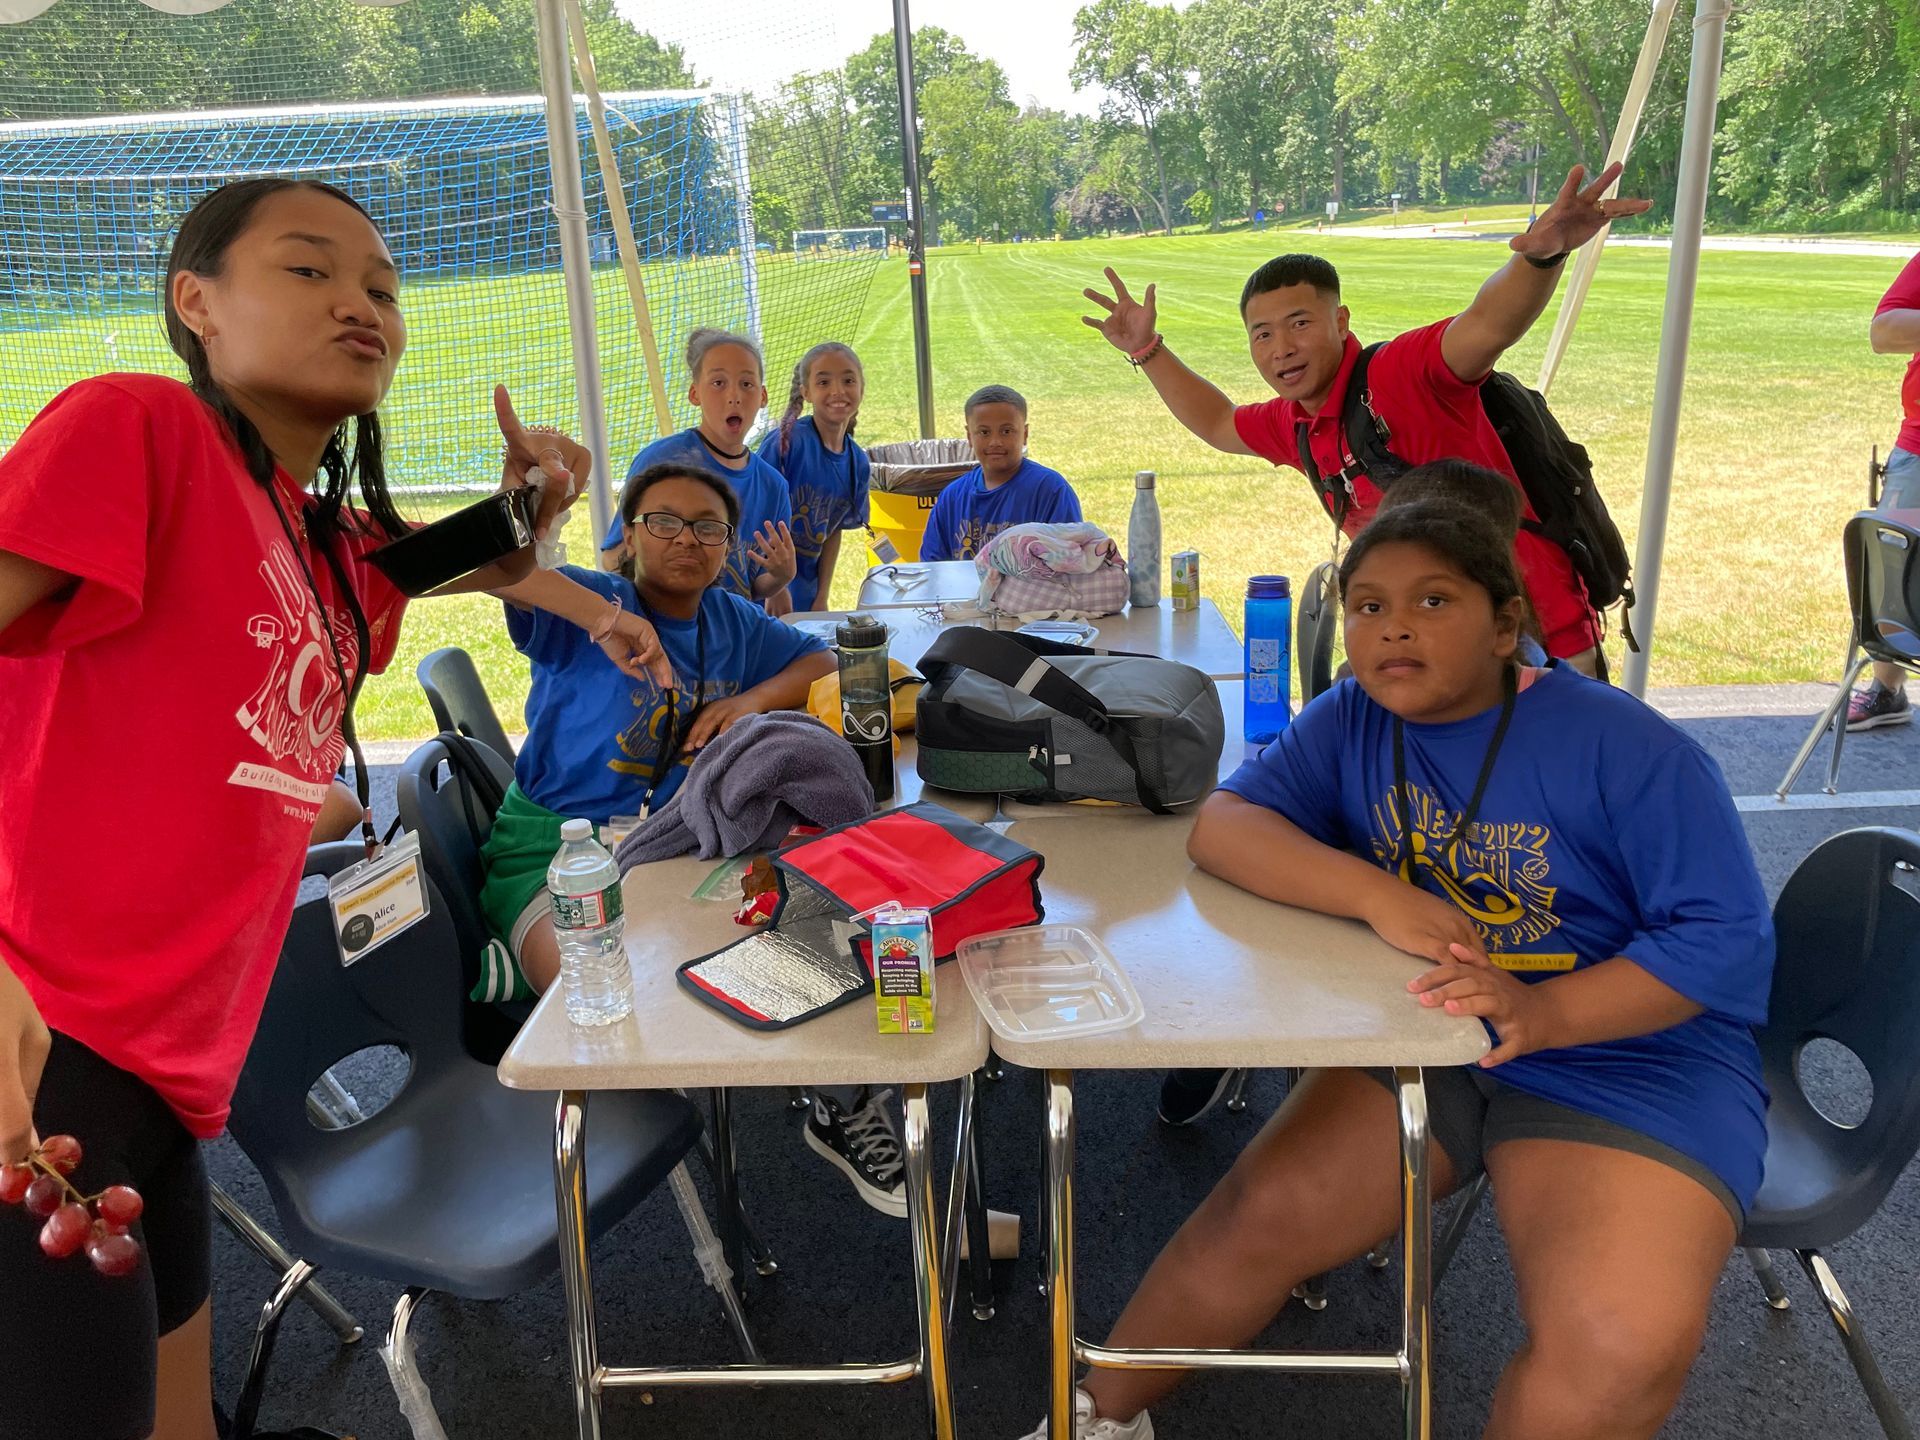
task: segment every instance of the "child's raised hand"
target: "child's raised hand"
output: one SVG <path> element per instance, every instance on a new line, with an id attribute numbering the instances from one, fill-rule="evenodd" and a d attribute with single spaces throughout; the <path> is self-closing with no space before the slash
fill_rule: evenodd
<path id="1" fill-rule="evenodd" d="M 1545 1036 L 1543 999 L 1539 984 L 1530 984 L 1493 965 L 1479 946 L 1450 945 L 1450 958 L 1409 982 L 1408 988 L 1425 1007 L 1443 1007 L 1447 1014 L 1478 1017 L 1493 1027 L 1499 1043 L 1477 1063 L 1483 1068 L 1490 1068 L 1522 1055 L 1553 1046 Z"/>
<path id="2" fill-rule="evenodd" d="M 543 427 L 527 427 L 519 420 L 504 385 L 496 385 L 493 394 L 496 419 L 504 441 L 502 491 L 530 483 L 529 472 L 535 470 L 546 477 L 534 526 L 536 538 L 544 540 L 554 520 L 584 491 L 590 474 L 592 457 L 586 448 L 559 431 Z"/>
<path id="3" fill-rule="evenodd" d="M 1083 291 L 1084 297 L 1106 312 L 1104 317 L 1082 316 L 1083 323 L 1099 331 L 1122 353 L 1132 356 L 1147 348 L 1155 337 L 1157 315 L 1154 284 L 1148 284 L 1142 300 L 1136 302 L 1112 266 L 1103 271 L 1115 294 L 1111 297 L 1091 287 Z"/>
<path id="4" fill-rule="evenodd" d="M 785 522 L 765 522 L 748 547 L 749 554 L 762 571 L 778 581 L 776 589 L 782 589 L 791 583 L 797 572 L 797 561 L 789 527 Z"/>

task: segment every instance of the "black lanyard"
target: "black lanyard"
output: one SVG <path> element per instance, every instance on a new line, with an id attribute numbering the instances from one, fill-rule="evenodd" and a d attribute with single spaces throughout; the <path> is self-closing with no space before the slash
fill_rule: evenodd
<path id="1" fill-rule="evenodd" d="M 344 740 L 353 758 L 356 795 L 363 813 L 362 831 L 369 859 L 379 847 L 372 818 L 369 771 L 354 728 L 353 708 L 370 662 L 370 627 L 354 590 L 330 542 L 320 547 L 334 577 L 340 595 L 349 610 L 359 648 L 360 664 L 357 674 L 349 681 L 347 668 L 332 627 L 330 613 L 320 593 L 305 551 L 281 502 L 277 478 L 267 485 L 269 498 L 315 604 L 326 637 L 343 698 L 341 725 Z"/>
<path id="2" fill-rule="evenodd" d="M 1517 674 L 1510 665 L 1504 675 L 1502 709 L 1469 801 L 1445 839 L 1449 846 L 1467 835 L 1477 816 L 1515 709 L 1517 693 Z M 1394 790 L 1402 835 L 1400 867 L 1401 878 L 1417 885 L 1412 846 L 1413 825 L 1408 795 L 1405 755 L 1404 722 L 1396 715 L 1393 727 Z"/>
<path id="3" fill-rule="evenodd" d="M 642 799 L 640 812 L 643 817 L 650 815 L 653 798 L 664 778 L 676 763 L 679 750 L 703 707 L 707 652 L 704 607 L 703 603 L 696 611 L 696 673 L 692 680 L 694 703 L 687 715 L 684 730 L 680 721 L 678 706 L 678 687 L 670 686 L 664 691 L 667 707 L 665 720 L 650 779 Z M 658 621 L 636 589 L 636 601 L 641 615 L 660 633 Z M 662 634 L 660 642 L 664 654 L 665 642 Z"/>

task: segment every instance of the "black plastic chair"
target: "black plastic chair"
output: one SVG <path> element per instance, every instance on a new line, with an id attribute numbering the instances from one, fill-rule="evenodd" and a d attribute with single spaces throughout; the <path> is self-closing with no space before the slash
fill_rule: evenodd
<path id="1" fill-rule="evenodd" d="M 1870 663 L 1892 664 L 1920 674 L 1920 530 L 1872 511 L 1862 511 L 1848 520 L 1843 535 L 1851 629 L 1847 661 L 1836 695 L 1816 721 L 1775 792 L 1784 801 L 1825 731 L 1831 726 L 1834 737 L 1825 794 L 1835 794 L 1845 734 L 1844 714 L 1853 686 Z"/>
<path id="2" fill-rule="evenodd" d="M 396 810 L 404 827 L 418 836 L 428 873 L 444 897 L 462 958 L 462 996 L 470 992 L 479 976 L 481 956 L 491 937 L 478 900 L 484 878 L 479 851 L 491 831 L 499 796 L 513 780 L 512 763 L 483 742 L 436 738 L 421 745 L 404 760 L 396 782 Z M 531 1001 L 469 1006 L 465 1025 L 469 1049 L 479 1059 L 495 1063 L 532 1009 Z"/>
<path id="3" fill-rule="evenodd" d="M 1792 1249 L 1823 1298 L 1885 1434 L 1895 1440 L 1910 1440 L 1914 1432 L 1881 1375 L 1867 1337 L 1820 1250 L 1848 1238 L 1872 1218 L 1920 1146 L 1920 836 L 1905 830 L 1865 827 L 1830 837 L 1796 867 L 1774 909 L 1778 948 L 1768 1024 L 1759 1036 L 1764 1076 L 1771 1093 L 1765 1177 L 1742 1237 L 1776 1308 L 1785 1308 L 1785 1296 L 1763 1253 L 1769 1249 Z M 1840 1125 L 1820 1112 L 1801 1082 L 1802 1049 L 1817 1038 L 1836 1041 L 1857 1055 L 1872 1082 L 1872 1102 L 1858 1125 Z"/>
<path id="4" fill-rule="evenodd" d="M 228 1130 L 265 1180 L 290 1251 L 297 1257 L 262 1310 L 233 1432 L 243 1438 L 252 1430 L 281 1314 L 317 1268 L 334 1268 L 403 1286 L 388 1342 L 404 1358 L 407 1322 L 418 1299 L 432 1289 L 479 1301 L 505 1298 L 545 1281 L 559 1266 L 552 1158 L 553 1097 L 508 1089 L 462 1043 L 460 963 L 446 900 L 428 877 L 429 916 L 350 966 L 342 966 L 324 893 L 298 905 L 233 1102 Z M 680 1163 L 700 1135 L 698 1112 L 683 1097 L 662 1091 L 596 1094 L 588 1203 L 595 1237 L 619 1222 Z M 390 1104 L 355 1125 L 325 1130 L 310 1121 L 305 1098 L 316 1077 L 350 1054 L 385 1044 L 405 1051 L 410 1072 Z M 333 875 L 363 856 L 362 847 L 349 841 L 309 851 L 307 875 Z"/>
<path id="5" fill-rule="evenodd" d="M 1334 677 L 1334 644 L 1339 624 L 1339 607 L 1336 567 L 1329 561 L 1315 566 L 1295 597 L 1295 651 L 1301 703 L 1306 704 L 1332 686 Z"/>
<path id="6" fill-rule="evenodd" d="M 469 654 L 458 647 L 443 647 L 423 657 L 415 672 L 440 730 L 454 731 L 486 745 L 511 765 L 515 752 Z"/>

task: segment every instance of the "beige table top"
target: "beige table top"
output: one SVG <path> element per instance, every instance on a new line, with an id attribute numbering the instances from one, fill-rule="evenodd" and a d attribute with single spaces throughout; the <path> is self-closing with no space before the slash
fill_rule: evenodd
<path id="1" fill-rule="evenodd" d="M 1276 905 L 1195 869 L 1184 853 L 1191 818 L 1110 809 L 1088 814 L 1077 824 L 1031 818 L 1023 806 L 1010 836 L 1046 854 L 1041 886 L 1047 921 L 1080 925 L 1098 935 L 1130 977 L 1144 1004 L 1145 1017 L 1136 1027 L 1083 1038 L 1020 1042 L 994 1037 L 994 1049 L 1011 1063 L 1036 1068 L 1141 1069 L 1170 1067 L 1452 1065 L 1474 1061 L 1489 1049 L 1481 1023 L 1422 1007 L 1404 987 L 1427 963 L 1392 949 L 1361 924 Z"/>
<path id="2" fill-rule="evenodd" d="M 970 600 L 979 595 L 981 575 L 971 559 L 954 561 L 904 561 L 894 565 L 879 565 L 868 568 L 858 595 L 858 606 L 863 609 L 918 606 L 947 601 Z M 918 583 L 906 583 L 923 577 Z"/>
<path id="3" fill-rule="evenodd" d="M 936 1026 L 932 1035 L 884 1036 L 877 1033 L 874 1004 L 862 999 L 785 1030 L 759 1031 L 740 1024 L 683 991 L 675 973 L 680 964 L 751 934 L 732 919 L 736 903 L 692 899 L 692 893 L 718 862 L 682 858 L 638 867 L 625 876 L 626 948 L 634 980 L 634 1014 L 617 1023 L 595 1028 L 575 1027 L 566 1017 L 558 985 L 547 993 L 497 1068 L 502 1083 L 514 1088 L 545 1091 L 740 1086 L 895 1084 L 954 1080 L 985 1062 L 989 1032 L 953 965 L 943 965 L 936 974 Z"/>
<path id="4" fill-rule="evenodd" d="M 1160 656 L 1193 666 L 1216 680 L 1241 678 L 1244 674 L 1244 649 L 1213 602 L 1203 598 L 1197 610 L 1175 611 L 1168 604 L 1126 611 L 1094 620 L 1100 648 Z M 1007 621 L 945 621 L 931 604 L 910 608 L 879 608 L 876 615 L 891 628 L 889 656 L 915 668 L 941 630 L 957 624 L 980 624 L 990 628 L 1018 628 Z M 810 611 L 788 613 L 785 620 L 831 641 L 829 627 L 853 612 Z"/>

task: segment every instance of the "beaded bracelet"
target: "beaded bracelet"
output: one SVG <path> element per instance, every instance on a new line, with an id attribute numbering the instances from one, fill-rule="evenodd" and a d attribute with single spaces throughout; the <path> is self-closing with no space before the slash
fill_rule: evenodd
<path id="1" fill-rule="evenodd" d="M 1129 363 L 1136 368 L 1142 367 L 1157 355 L 1163 347 L 1163 336 L 1156 333 L 1150 343 L 1140 351 L 1130 353 L 1128 357 Z"/>

